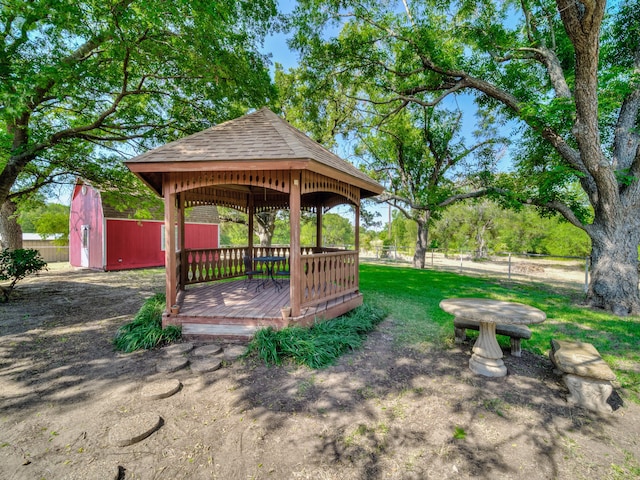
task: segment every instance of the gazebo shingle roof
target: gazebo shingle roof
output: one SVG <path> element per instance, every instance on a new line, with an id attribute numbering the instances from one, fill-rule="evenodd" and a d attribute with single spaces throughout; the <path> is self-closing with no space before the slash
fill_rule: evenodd
<path id="1" fill-rule="evenodd" d="M 162 164 L 192 162 L 238 162 L 303 161 L 310 162 L 306 169 L 313 170 L 313 162 L 351 176 L 368 191 L 373 195 L 381 193 L 382 189 L 379 184 L 351 164 L 345 161 L 299 131 L 270 110 L 265 107 L 257 111 L 239 118 L 231 120 L 149 151 L 126 162 L 130 166 L 138 164 Z"/>

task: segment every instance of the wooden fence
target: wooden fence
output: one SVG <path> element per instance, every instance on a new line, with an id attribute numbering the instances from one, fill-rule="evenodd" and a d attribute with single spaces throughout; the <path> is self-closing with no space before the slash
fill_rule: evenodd
<path id="1" fill-rule="evenodd" d="M 39 251 L 43 259 L 48 263 L 59 262 L 69 262 L 69 246 L 60 246 L 54 245 L 52 240 L 23 240 L 23 249 L 34 249 Z"/>

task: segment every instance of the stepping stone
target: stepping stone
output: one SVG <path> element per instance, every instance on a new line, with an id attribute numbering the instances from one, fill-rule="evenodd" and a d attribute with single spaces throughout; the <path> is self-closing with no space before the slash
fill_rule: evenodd
<path id="1" fill-rule="evenodd" d="M 180 390 L 181 384 L 179 380 L 175 379 L 171 379 L 169 380 L 162 380 L 144 386 L 141 392 L 141 396 L 145 399 L 152 400 L 166 398 L 176 393 Z"/>
<path id="2" fill-rule="evenodd" d="M 211 344 L 196 348 L 192 353 L 193 355 L 198 356 L 206 356 L 219 354 L 223 350 L 221 346 L 215 344 Z"/>
<path id="3" fill-rule="evenodd" d="M 179 370 L 186 367 L 189 363 L 189 359 L 182 357 L 168 357 L 170 358 L 163 359 L 158 362 L 156 366 L 157 371 L 161 373 L 171 373 Z"/>
<path id="4" fill-rule="evenodd" d="M 224 351 L 224 359 L 228 361 L 233 361 L 245 353 L 247 347 L 240 345 L 232 345 L 225 348 Z"/>
<path id="5" fill-rule="evenodd" d="M 191 370 L 195 373 L 206 373 L 211 372 L 217 370 L 221 367 L 222 359 L 218 358 L 205 358 L 203 359 L 196 360 L 191 363 Z"/>
<path id="6" fill-rule="evenodd" d="M 171 356 L 178 355 L 182 355 L 190 352 L 195 346 L 191 343 L 180 343 L 172 344 L 163 348 L 162 349 L 163 353 Z"/>
<path id="7" fill-rule="evenodd" d="M 112 428 L 109 435 L 110 443 L 117 446 L 127 446 L 139 442 L 161 427 L 163 420 L 158 414 L 146 412 L 132 416 L 124 420 Z"/>

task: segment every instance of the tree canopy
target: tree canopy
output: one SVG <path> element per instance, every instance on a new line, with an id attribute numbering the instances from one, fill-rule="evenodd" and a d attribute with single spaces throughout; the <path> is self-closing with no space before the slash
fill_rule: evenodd
<path id="1" fill-rule="evenodd" d="M 640 21 L 640 6 L 637 0 L 614 6 L 607 16 L 605 0 L 586 2 L 576 0 L 501 2 L 482 0 L 443 2 L 427 0 L 404 2 L 301 0 L 292 17 L 296 30 L 292 45 L 300 51 L 304 64 L 315 78 L 340 78 L 347 73 L 352 82 L 351 98 L 363 109 L 384 105 L 393 113 L 414 105 L 433 106 L 462 93 L 472 94 L 481 113 L 494 124 L 515 127 L 520 146 L 513 155 L 515 175 L 492 178 L 506 205 L 529 204 L 547 212 L 559 212 L 565 219 L 588 234 L 592 244 L 592 275 L 588 295 L 590 304 L 623 315 L 640 311 L 637 260 L 640 233 L 640 137 L 640 44 L 637 40 Z M 569 187 L 577 182 L 581 185 L 582 195 Z M 376 83 L 375 96 L 367 86 Z"/>
<path id="2" fill-rule="evenodd" d="M 268 59 L 258 51 L 263 38 L 275 25 L 277 14 L 275 0 L 245 0 L 211 1 L 199 0 L 149 1 L 119 0 L 66 2 L 55 0 L 5 0 L 0 7 L 0 204 L 72 176 L 80 175 L 96 183 L 122 185 L 125 172 L 121 159 L 146 149 L 244 113 L 248 107 L 261 107 L 275 95 L 267 69 Z"/>
<path id="3" fill-rule="evenodd" d="M 20 212 L 18 221 L 22 228 L 23 232 L 38 233 L 44 238 L 53 237 L 56 244 L 63 245 L 68 245 L 69 229 L 69 215 L 70 207 L 56 203 L 48 203 L 42 202 L 30 202 L 29 206 Z"/>
<path id="4" fill-rule="evenodd" d="M 473 143 L 468 143 L 461 134 L 462 116 L 461 111 L 449 111 L 443 108 L 413 106 L 393 114 L 375 128 L 362 128 L 358 135 L 357 154 L 365 158 L 368 172 L 385 186 L 385 193 L 378 198 L 398 209 L 403 215 L 417 224 L 416 243 L 413 265 L 424 269 L 426 250 L 428 246 L 428 231 L 432 220 L 439 218 L 447 207 L 458 201 L 485 195 L 490 192 L 483 183 L 483 176 L 494 169 L 498 156 L 495 151 L 495 145 L 502 143 L 499 137 L 474 139 Z M 374 121 L 380 121 L 382 115 L 378 113 Z"/>

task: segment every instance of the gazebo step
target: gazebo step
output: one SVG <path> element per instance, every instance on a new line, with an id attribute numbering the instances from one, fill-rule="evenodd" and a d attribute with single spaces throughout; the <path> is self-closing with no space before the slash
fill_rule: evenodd
<path id="1" fill-rule="evenodd" d="M 224 337 L 243 338 L 248 340 L 262 327 L 245 325 L 219 324 L 182 323 L 182 336 L 201 336 Z"/>

